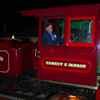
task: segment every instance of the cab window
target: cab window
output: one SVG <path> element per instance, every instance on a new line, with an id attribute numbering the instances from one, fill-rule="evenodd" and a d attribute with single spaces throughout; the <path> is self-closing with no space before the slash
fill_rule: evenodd
<path id="1" fill-rule="evenodd" d="M 92 24 L 93 20 L 89 19 L 91 20 L 71 20 L 71 27 L 70 38 L 70 42 L 79 42 L 82 43 L 80 42 L 87 43 L 91 43 L 92 41 Z"/>
<path id="2" fill-rule="evenodd" d="M 69 27 L 68 30 L 69 28 L 68 35 L 69 33 L 68 43 L 70 47 L 70 45 L 75 46 L 90 46 L 88 45 L 93 46 L 94 38 L 94 28 L 95 18 L 93 17 L 88 17 L 90 18 L 85 17 L 83 18 L 78 18 L 80 19 L 76 18 L 72 19 L 74 18 L 70 19 L 69 20 Z"/>
<path id="3" fill-rule="evenodd" d="M 53 32 L 55 33 L 58 38 L 59 36 L 59 39 L 63 39 L 64 35 L 64 18 L 57 18 L 53 19 L 43 19 L 42 22 L 42 42 L 44 38 L 43 37 L 44 33 L 47 31 L 45 27 L 46 24 L 49 23 L 51 24 L 53 28 Z M 62 44 L 56 43 L 50 43 L 52 44 L 48 43 L 50 44 L 46 43 L 41 44 L 44 45 L 49 45 L 50 46 L 51 45 L 56 46 L 61 45 L 62 47 L 63 43 Z M 50 37 L 51 39 L 51 34 Z"/>

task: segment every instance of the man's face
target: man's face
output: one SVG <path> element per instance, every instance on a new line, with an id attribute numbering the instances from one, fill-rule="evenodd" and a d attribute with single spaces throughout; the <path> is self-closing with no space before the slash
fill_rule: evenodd
<path id="1" fill-rule="evenodd" d="M 53 29 L 52 25 L 50 25 L 45 29 L 51 33 L 53 32 Z"/>

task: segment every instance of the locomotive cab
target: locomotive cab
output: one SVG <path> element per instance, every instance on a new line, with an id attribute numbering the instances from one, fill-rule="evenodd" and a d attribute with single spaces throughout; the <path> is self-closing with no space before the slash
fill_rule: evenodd
<path id="1" fill-rule="evenodd" d="M 90 91 L 93 90 L 97 90 L 98 88 L 100 79 L 99 78 L 99 73 L 100 67 L 98 67 L 99 65 L 99 58 L 98 54 L 99 50 L 98 46 L 99 42 L 98 34 L 99 30 L 99 13 L 98 8 L 94 10 L 94 6 L 92 9 L 92 6 L 84 8 L 84 9 L 79 6 L 76 8 L 72 7 L 66 8 L 64 8 L 62 12 L 60 8 L 59 9 L 59 15 L 56 11 L 57 9 L 54 10 L 50 9 L 50 12 L 52 12 L 52 16 L 48 14 L 48 16 L 39 17 L 39 24 L 38 49 L 39 53 L 37 55 L 38 59 L 37 74 L 37 80 L 41 81 L 46 82 L 61 84 L 66 84 L 66 85 L 78 87 L 90 89 Z M 63 39 L 64 39 L 64 43 L 62 45 L 56 44 L 42 44 L 42 37 L 45 31 L 45 24 L 48 23 L 48 22 L 52 24 L 54 30 L 53 30 L 57 35 L 59 37 Z M 57 14 L 53 14 L 54 11 Z M 90 97 L 90 100 L 91 100 L 92 97 Z M 96 13 L 98 10 L 98 14 Z M 98 97 L 98 92 L 97 95 Z"/>
<path id="2" fill-rule="evenodd" d="M 40 17 L 39 18 L 39 27 L 38 46 L 38 51 L 41 52 L 37 54 L 39 58 L 38 59 L 39 64 L 38 62 L 37 78 L 40 78 L 49 80 L 53 80 L 57 81 L 64 82 L 79 84 L 92 86 L 94 88 L 97 84 L 97 75 L 98 63 L 98 59 L 95 58 L 95 56 L 97 56 L 98 49 L 97 44 L 99 43 L 95 41 L 98 41 L 98 34 L 95 32 L 98 30 L 96 26 L 97 25 L 98 25 L 99 18 L 98 20 L 98 14 L 95 14 L 94 10 L 91 10 L 93 8 L 89 7 L 91 8 L 86 7 L 85 9 L 89 8 L 88 9 L 88 10 L 84 12 L 84 11 L 80 6 L 78 7 L 82 10 L 81 11 L 77 9 L 79 8 L 74 9 L 73 13 L 70 12 L 71 9 L 73 9 L 73 6 L 69 11 L 66 7 L 65 13 L 64 15 L 61 11 L 59 15 L 51 15 Z M 63 38 L 64 38 L 64 42 L 63 45 L 51 44 L 46 44 L 42 45 L 42 37 L 44 32 L 46 31 L 44 26 L 48 22 L 52 24 L 54 31 L 57 35 L 58 37 Z M 80 15 L 76 13 L 78 13 L 79 11 Z M 60 9 L 59 11 L 62 9 L 58 8 Z"/>

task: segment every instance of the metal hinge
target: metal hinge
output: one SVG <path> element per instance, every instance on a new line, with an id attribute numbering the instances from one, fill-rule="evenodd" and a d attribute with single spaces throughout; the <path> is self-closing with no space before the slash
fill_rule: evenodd
<path id="1" fill-rule="evenodd" d="M 37 56 L 37 53 L 40 53 L 40 51 L 36 51 L 35 53 L 35 57 L 38 58 L 40 58 L 40 56 Z"/>

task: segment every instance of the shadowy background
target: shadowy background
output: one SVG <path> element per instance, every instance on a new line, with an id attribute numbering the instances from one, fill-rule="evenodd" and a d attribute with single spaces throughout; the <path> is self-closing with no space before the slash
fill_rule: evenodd
<path id="1" fill-rule="evenodd" d="M 100 1 L 99 0 L 95 1 L 87 0 L 79 0 L 81 1 L 77 0 L 0 0 L 0 37 L 11 37 L 12 34 L 14 34 L 19 37 L 31 37 L 33 36 L 37 37 L 38 35 L 38 19 L 34 19 L 30 17 L 22 17 L 21 14 L 15 12 L 17 11 L 24 10 L 35 9 L 44 8 L 57 7 L 68 6 L 77 5 L 92 4 L 96 4 L 100 3 Z M 24 34 L 24 35 L 22 34 L 23 32 Z M 33 33 L 34 31 L 34 35 Z"/>

